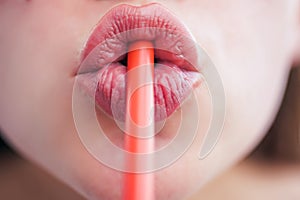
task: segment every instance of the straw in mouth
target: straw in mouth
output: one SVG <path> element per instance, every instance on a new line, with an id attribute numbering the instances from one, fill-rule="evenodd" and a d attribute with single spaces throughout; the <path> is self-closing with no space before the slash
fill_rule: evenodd
<path id="1" fill-rule="evenodd" d="M 152 43 L 148 41 L 137 41 L 129 45 L 129 51 L 127 60 L 126 95 L 126 101 L 125 140 L 125 150 L 132 153 L 151 153 L 154 149 L 154 138 L 150 136 L 154 136 L 154 89 L 153 85 L 154 73 L 154 49 Z M 145 174 L 129 173 L 124 173 L 124 187 L 123 200 L 154 200 L 154 181 L 153 174 L 149 173 Z M 125 164 L 134 167 L 137 163 L 133 157 L 125 160 Z M 151 165 L 151 160 L 146 163 Z"/>

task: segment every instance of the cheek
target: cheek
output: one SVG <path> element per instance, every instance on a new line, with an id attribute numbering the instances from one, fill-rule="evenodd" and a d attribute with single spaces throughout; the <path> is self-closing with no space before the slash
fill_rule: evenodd
<path id="1" fill-rule="evenodd" d="M 289 23 L 288 11 L 289 9 L 288 4 L 279 3 L 270 7 L 262 3 L 253 4 L 249 5 L 245 2 L 236 2 L 234 7 L 220 3 L 217 9 L 212 3 L 203 4 L 194 2 L 198 10 L 189 15 L 183 13 L 178 13 L 194 34 L 197 40 L 206 51 L 214 63 L 222 79 L 226 97 L 226 117 L 222 133 L 219 141 L 211 153 L 203 162 L 206 166 L 210 166 L 208 177 L 215 172 L 219 172 L 220 168 L 218 163 L 222 163 L 223 169 L 245 156 L 258 142 L 264 135 L 272 122 L 277 111 L 284 91 L 289 70 L 290 52 L 288 41 L 290 41 L 290 37 L 292 30 L 287 27 Z"/>
<path id="2" fill-rule="evenodd" d="M 57 167 L 55 163 L 64 158 L 57 158 L 54 154 L 54 145 L 57 150 L 57 155 L 62 153 L 73 142 L 77 140 L 72 115 L 72 100 L 73 78 L 74 68 L 78 65 L 77 61 L 80 47 L 83 43 L 82 36 L 78 36 L 79 32 L 73 30 L 80 28 L 73 26 L 68 26 L 68 24 L 76 24 L 85 28 L 79 20 L 77 24 L 74 18 L 69 18 L 65 16 L 69 14 L 67 10 L 54 12 L 50 4 L 40 5 L 33 4 L 32 7 L 14 7 L 5 9 L 1 14 L 0 25 L 9 32 L 1 33 L 0 62 L 0 76 L 1 82 L 0 86 L 1 96 L 0 109 L 1 113 L 0 118 L 0 125 L 6 135 L 17 148 L 30 158 L 35 160 L 49 169 L 53 170 Z M 60 176 L 65 177 L 67 173 L 60 171 Z M 10 19 L 9 23 L 3 20 Z M 12 10 L 8 13 L 6 10 Z"/>

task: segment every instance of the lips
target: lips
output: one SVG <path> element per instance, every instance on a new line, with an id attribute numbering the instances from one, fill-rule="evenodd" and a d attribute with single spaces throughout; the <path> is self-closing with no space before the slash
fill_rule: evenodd
<path id="1" fill-rule="evenodd" d="M 81 64 L 78 70 L 77 77 L 81 87 L 90 97 L 95 98 L 96 106 L 119 121 L 125 121 L 126 83 L 126 57 L 128 45 L 132 42 L 140 40 L 145 40 L 150 41 L 154 44 L 155 52 L 154 89 L 155 121 L 164 120 L 179 108 L 195 87 L 201 83 L 200 74 L 197 69 L 197 52 L 195 43 L 189 32 L 179 20 L 165 8 L 159 4 L 154 3 L 139 7 L 124 4 L 116 7 L 111 10 L 101 19 L 92 32 L 88 40 L 82 53 Z"/>

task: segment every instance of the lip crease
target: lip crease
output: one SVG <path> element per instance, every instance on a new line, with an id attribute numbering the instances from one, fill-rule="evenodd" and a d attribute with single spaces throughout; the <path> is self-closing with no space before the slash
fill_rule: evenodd
<path id="1" fill-rule="evenodd" d="M 186 27 L 169 11 L 158 3 L 153 3 L 138 7 L 124 4 L 115 7 L 103 16 L 92 32 L 85 45 L 81 58 L 81 63 L 76 76 L 82 89 L 91 97 L 95 99 L 96 105 L 107 114 L 121 121 L 125 121 L 126 94 L 126 56 L 128 44 L 135 41 L 142 40 L 147 40 L 153 42 L 155 50 L 154 86 L 155 112 L 155 121 L 163 120 L 170 116 L 180 106 L 196 86 L 197 87 L 201 82 L 201 76 L 198 70 L 197 61 L 197 51 L 195 43 Z"/>

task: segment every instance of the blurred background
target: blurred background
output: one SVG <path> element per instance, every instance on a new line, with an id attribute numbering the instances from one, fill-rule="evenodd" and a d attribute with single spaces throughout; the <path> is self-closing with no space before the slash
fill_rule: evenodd
<path id="1" fill-rule="evenodd" d="M 215 200 L 241 200 L 239 199 L 248 200 L 248 199 L 263 200 L 269 199 L 276 200 L 300 200 L 300 67 L 294 67 L 291 72 L 289 81 L 284 99 L 277 117 L 265 138 L 247 158 L 212 181 L 192 197 L 190 200 L 206 199 Z M 26 160 L 19 155 L 6 144 L 2 138 L 0 141 L 0 199 L 16 200 L 23 199 L 21 200 L 49 199 L 64 200 L 66 199 L 79 200 L 83 199 L 71 189 L 34 164 Z"/>

